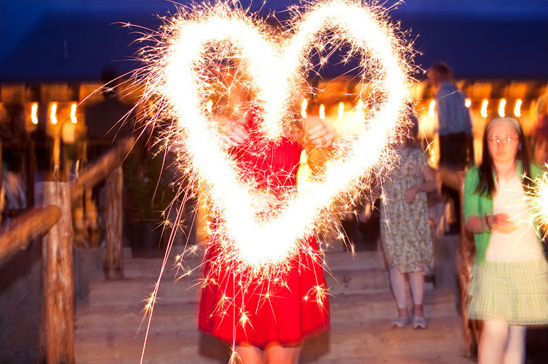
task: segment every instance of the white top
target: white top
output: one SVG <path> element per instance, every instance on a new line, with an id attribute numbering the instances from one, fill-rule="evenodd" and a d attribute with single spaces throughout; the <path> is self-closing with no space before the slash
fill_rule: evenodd
<path id="1" fill-rule="evenodd" d="M 512 179 L 508 180 L 499 179 L 493 203 L 493 214 L 506 213 L 516 224 L 518 228 L 508 233 L 504 233 L 493 230 L 491 233 L 488 248 L 486 254 L 486 260 L 493 261 L 523 261 L 539 259 L 543 257 L 543 252 L 534 228 L 533 219 L 528 206 L 525 202 L 525 195 L 521 179 L 517 174 Z"/>

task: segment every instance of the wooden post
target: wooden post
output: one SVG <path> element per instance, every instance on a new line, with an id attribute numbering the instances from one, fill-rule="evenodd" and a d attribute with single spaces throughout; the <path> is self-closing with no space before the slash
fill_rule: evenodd
<path id="1" fill-rule="evenodd" d="M 106 198 L 107 202 L 106 211 L 106 249 L 104 263 L 104 268 L 107 279 L 123 279 L 123 248 L 122 239 L 123 221 L 122 198 L 123 176 L 122 167 L 118 165 L 106 180 Z"/>
<path id="2" fill-rule="evenodd" d="M 43 296 L 40 347 L 40 363 L 51 364 L 75 364 L 74 347 L 74 307 L 73 303 L 74 295 L 73 253 L 70 184 L 61 182 L 43 182 L 44 205 L 56 205 L 60 207 L 62 212 L 61 219 L 53 226 L 43 242 Z"/>
<path id="3" fill-rule="evenodd" d="M 475 254 L 475 245 L 472 237 L 466 229 L 463 211 L 464 205 L 464 186 L 465 172 L 457 172 L 453 176 L 453 180 L 457 189 L 458 187 L 461 209 L 462 210 L 457 212 L 461 214 L 460 219 L 461 223 L 460 230 L 460 240 L 458 249 L 457 249 L 455 258 L 459 288 L 460 300 L 461 318 L 463 326 L 464 346 L 465 356 L 470 357 L 476 357 L 482 326 L 480 321 L 474 320 L 470 320 L 468 316 L 468 307 L 470 299 L 468 292 L 471 281 L 471 275 Z"/>

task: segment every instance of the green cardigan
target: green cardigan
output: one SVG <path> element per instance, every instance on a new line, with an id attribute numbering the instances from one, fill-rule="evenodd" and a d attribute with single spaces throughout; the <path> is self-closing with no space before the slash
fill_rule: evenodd
<path id="1" fill-rule="evenodd" d="M 479 180 L 479 168 L 476 165 L 467 172 L 464 185 L 464 206 L 463 210 L 465 222 L 470 217 L 474 216 L 481 217 L 488 215 L 492 215 L 493 211 L 493 201 L 492 196 L 488 196 L 480 195 L 476 190 Z M 476 262 L 480 263 L 484 261 L 491 232 L 487 231 L 488 232 L 474 234 L 474 238 L 476 247 Z M 534 164 L 531 164 L 531 177 L 534 179 L 538 178 L 542 176 L 543 170 L 538 166 Z M 520 176 L 523 175 L 523 168 L 520 160 L 519 162 L 517 172 Z M 540 236 L 539 238 L 539 243 L 541 243 Z"/>

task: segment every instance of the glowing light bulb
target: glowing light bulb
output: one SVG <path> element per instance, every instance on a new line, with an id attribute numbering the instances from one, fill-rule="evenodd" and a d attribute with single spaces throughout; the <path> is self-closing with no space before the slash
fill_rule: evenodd
<path id="1" fill-rule="evenodd" d="M 470 108 L 470 107 L 472 103 L 471 99 L 470 98 L 466 98 L 465 101 L 465 106 L 466 108 Z"/>
<path id="2" fill-rule="evenodd" d="M 435 116 L 435 110 L 436 102 L 435 100 L 431 100 L 429 104 L 428 114 L 429 118 L 433 119 Z"/>
<path id="3" fill-rule="evenodd" d="M 301 115 L 303 119 L 307 118 L 307 111 L 308 101 L 305 99 L 304 98 L 301 104 Z"/>
<path id="4" fill-rule="evenodd" d="M 487 113 L 489 101 L 486 99 L 485 98 L 482 102 L 481 110 L 480 112 L 482 117 L 486 118 L 488 116 Z"/>
<path id="5" fill-rule="evenodd" d="M 501 118 L 504 117 L 505 117 L 505 110 L 506 104 L 507 102 L 505 98 L 502 98 L 499 102 L 498 110 L 498 114 Z"/>
<path id="6" fill-rule="evenodd" d="M 517 117 L 521 117 L 521 109 L 522 103 L 523 103 L 521 99 L 517 99 L 515 103 L 514 111 L 514 115 Z"/>
<path id="7" fill-rule="evenodd" d="M 71 105 L 70 118 L 70 119 L 73 124 L 77 124 L 77 118 L 76 113 L 77 109 L 77 105 L 78 104 L 74 103 Z"/>
<path id="8" fill-rule="evenodd" d="M 37 115 L 38 109 L 38 103 L 33 103 L 31 109 L 31 118 L 32 124 L 37 125 L 38 123 L 38 119 Z"/>
<path id="9" fill-rule="evenodd" d="M 341 119 L 343 118 L 344 114 L 344 103 L 342 102 L 340 102 L 338 108 L 338 118 Z"/>
<path id="10" fill-rule="evenodd" d="M 58 107 L 57 103 L 52 103 L 50 109 L 50 118 L 51 124 L 56 125 L 58 122 L 56 112 L 57 114 L 57 107 Z"/>

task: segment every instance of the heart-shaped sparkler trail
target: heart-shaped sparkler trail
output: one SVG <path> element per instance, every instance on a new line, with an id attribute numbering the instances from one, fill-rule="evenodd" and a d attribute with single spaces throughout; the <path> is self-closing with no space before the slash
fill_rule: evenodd
<path id="1" fill-rule="evenodd" d="M 225 239 L 233 250 L 235 259 L 245 265 L 255 267 L 281 263 L 296 252 L 298 241 L 315 232 L 331 205 L 341 195 L 357 189 L 360 179 L 387 154 L 398 123 L 402 118 L 408 99 L 407 63 L 402 55 L 405 51 L 384 21 L 369 8 L 355 2 L 333 1 L 318 3 L 296 17 L 292 27 L 286 32 L 292 36 L 274 38 L 263 23 L 246 16 L 245 12 L 222 4 L 207 8 L 195 9 L 172 23 L 164 51 L 156 65 L 155 79 L 149 84 L 156 86 L 155 91 L 168 103 L 184 134 L 183 145 L 192 169 L 208 187 L 208 191 L 219 215 Z M 253 84 L 254 92 L 261 111 L 261 130 L 268 139 L 275 140 L 286 133 L 290 117 L 289 107 L 302 89 L 305 76 L 316 65 L 312 64 L 313 55 L 320 54 L 327 43 L 334 45 L 345 45 L 352 55 L 359 58 L 362 78 L 375 88 L 376 101 L 373 108 L 356 113 L 361 130 L 351 137 L 340 137 L 333 157 L 319 180 L 311 183 L 305 191 L 291 191 L 277 213 L 265 220 L 258 218 L 253 187 L 242 181 L 241 175 L 223 143 L 217 120 L 208 113 L 205 106 L 212 91 L 208 88 L 207 69 L 217 62 L 237 60 L 240 69 Z M 370 99 L 359 105 L 371 105 Z"/>

